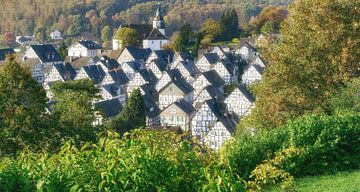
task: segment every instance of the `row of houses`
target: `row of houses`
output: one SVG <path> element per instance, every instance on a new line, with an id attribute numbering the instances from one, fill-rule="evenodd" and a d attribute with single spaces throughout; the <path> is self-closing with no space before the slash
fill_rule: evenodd
<path id="1" fill-rule="evenodd" d="M 248 92 L 248 87 L 255 82 L 260 80 L 265 66 L 263 61 L 256 50 L 248 42 L 234 49 L 227 47 L 216 46 L 204 53 L 196 59 L 188 53 L 177 53 L 167 50 L 152 50 L 148 48 L 127 47 L 121 52 L 113 51 L 108 55 L 101 54 L 101 47 L 91 41 L 79 41 L 69 47 L 68 56 L 72 58 L 69 63 L 64 61 L 52 45 L 33 45 L 29 47 L 22 57 L 22 61 L 26 64 L 32 63 L 33 78 L 43 85 L 50 100 L 52 96 L 50 89 L 52 83 L 56 81 L 65 81 L 81 79 L 92 79 L 101 91 L 101 99 L 95 100 L 95 105 L 102 109 L 104 115 L 99 117 L 94 125 L 102 124 L 107 119 L 118 114 L 126 103 L 128 97 L 133 90 L 138 88 L 141 90 L 146 108 L 147 123 L 149 127 L 161 126 L 168 127 L 179 127 L 185 131 L 188 131 L 201 142 L 215 149 L 220 148 L 226 140 L 230 138 L 234 131 L 237 123 L 245 116 L 249 114 L 254 105 L 255 98 Z M 74 67 L 72 60 L 78 58 L 92 58 L 96 55 L 101 58 L 97 62 L 93 61 L 79 67 Z M 230 93 L 224 93 L 225 86 L 233 86 L 237 87 Z"/>

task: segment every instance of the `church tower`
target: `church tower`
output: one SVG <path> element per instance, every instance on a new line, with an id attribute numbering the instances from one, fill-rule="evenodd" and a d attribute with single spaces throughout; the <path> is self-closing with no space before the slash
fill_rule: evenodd
<path id="1" fill-rule="evenodd" d="M 158 8 L 156 12 L 156 15 L 153 21 L 153 28 L 157 28 L 165 37 L 165 25 L 163 17 L 162 17 L 160 8 Z"/>

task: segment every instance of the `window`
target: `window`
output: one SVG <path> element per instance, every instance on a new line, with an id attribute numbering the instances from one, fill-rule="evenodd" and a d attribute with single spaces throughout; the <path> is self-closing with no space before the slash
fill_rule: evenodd
<path id="1" fill-rule="evenodd" d="M 173 93 L 174 91 L 174 87 L 172 85 L 170 88 L 170 92 Z"/>

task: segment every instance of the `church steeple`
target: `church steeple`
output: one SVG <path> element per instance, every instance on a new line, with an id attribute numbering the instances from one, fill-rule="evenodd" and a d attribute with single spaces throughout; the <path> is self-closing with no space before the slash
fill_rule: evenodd
<path id="1" fill-rule="evenodd" d="M 154 17 L 153 24 L 153 28 L 157 28 L 164 36 L 165 34 L 165 25 L 164 20 L 161 14 L 161 10 L 160 7 L 159 7 L 156 12 L 155 19 Z"/>

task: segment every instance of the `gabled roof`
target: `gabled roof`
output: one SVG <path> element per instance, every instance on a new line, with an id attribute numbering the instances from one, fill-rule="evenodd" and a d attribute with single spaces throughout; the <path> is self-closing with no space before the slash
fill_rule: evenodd
<path id="1" fill-rule="evenodd" d="M 228 60 L 220 60 L 222 61 L 218 63 L 221 63 L 231 75 L 232 73 L 233 75 L 234 70 L 236 66 L 235 64 Z"/>
<path id="2" fill-rule="evenodd" d="M 53 65 L 59 73 L 61 76 L 65 81 L 69 80 L 73 80 L 76 75 L 76 71 L 74 69 L 71 64 L 67 63 L 65 64 L 55 64 Z"/>
<path id="3" fill-rule="evenodd" d="M 240 85 L 237 87 L 242 94 L 251 102 L 255 102 L 255 99 L 244 85 Z"/>
<path id="4" fill-rule="evenodd" d="M 204 88 L 204 90 L 208 92 L 210 96 L 214 99 L 220 100 L 224 100 L 224 96 L 220 91 L 219 89 L 214 86 L 210 85 Z"/>
<path id="5" fill-rule="evenodd" d="M 226 116 L 222 116 L 218 118 L 218 121 L 224 125 L 224 126 L 231 134 L 235 132 L 237 124 L 238 123 L 236 119 L 235 121 L 235 118 L 229 114 L 226 114 Z"/>
<path id="6" fill-rule="evenodd" d="M 177 87 L 185 94 L 187 94 L 193 91 L 194 89 L 186 80 L 180 77 L 181 78 L 179 78 L 175 76 L 172 80 L 173 81 L 168 82 L 164 87 L 159 90 L 159 94 L 160 93 L 171 84 L 173 84 Z"/>
<path id="7" fill-rule="evenodd" d="M 89 66 L 84 66 L 83 68 L 85 72 L 89 77 L 89 78 L 93 80 L 95 84 L 99 84 L 101 82 L 105 75 L 105 73 L 101 67 L 97 65 L 87 65 Z"/>
<path id="8" fill-rule="evenodd" d="M 146 49 L 134 47 L 125 47 L 125 51 L 126 49 L 132 56 L 135 60 L 145 60 L 150 55 L 151 51 L 152 50 L 148 48 Z"/>
<path id="9" fill-rule="evenodd" d="M 127 65 L 134 71 L 139 71 L 141 68 L 142 64 L 137 61 L 128 61 L 126 62 L 125 62 L 121 65 Z"/>
<path id="10" fill-rule="evenodd" d="M 158 68 L 161 72 L 165 71 L 166 70 L 168 65 L 166 61 L 163 60 L 165 59 L 160 58 L 158 59 L 156 59 L 152 61 Z"/>
<path id="11" fill-rule="evenodd" d="M 215 53 L 204 53 L 203 55 L 210 64 L 216 64 L 219 60 L 220 59 L 218 55 Z"/>
<path id="12" fill-rule="evenodd" d="M 211 71 L 204 72 L 203 75 L 211 84 L 212 85 L 218 87 L 220 87 L 224 85 L 225 83 L 224 81 L 215 70 L 209 70 Z"/>
<path id="13" fill-rule="evenodd" d="M 0 49 L 0 61 L 2 61 L 6 60 L 6 55 L 11 54 L 15 54 L 14 50 L 10 48 L 6 49 Z"/>
<path id="14" fill-rule="evenodd" d="M 86 48 L 92 50 L 102 49 L 102 47 L 93 41 L 87 40 L 83 40 L 79 41 L 79 43 L 80 44 Z"/>
<path id="15" fill-rule="evenodd" d="M 104 117 L 106 117 L 106 118 L 115 116 L 121 112 L 122 108 L 122 106 L 118 99 L 113 99 L 111 100 L 107 100 L 96 103 L 95 104 L 96 109 L 97 109 L 104 113 Z"/>
<path id="16" fill-rule="evenodd" d="M 188 114 L 195 112 L 195 108 L 190 104 L 183 99 L 178 100 L 173 103 L 183 111 Z"/>
<path id="17" fill-rule="evenodd" d="M 217 118 L 219 118 L 225 114 L 226 110 L 226 105 L 222 102 L 220 102 L 214 99 L 210 99 L 212 100 L 206 100 L 205 102 L 209 108 L 214 114 Z"/>
<path id="18" fill-rule="evenodd" d="M 149 35 L 146 39 L 149 40 L 167 40 L 167 39 L 157 28 L 153 28 L 153 29 Z"/>
<path id="19" fill-rule="evenodd" d="M 119 70 L 115 71 L 109 71 L 108 73 L 113 80 L 117 85 L 123 85 L 127 84 L 129 80 L 126 75 L 122 70 Z"/>
<path id="20" fill-rule="evenodd" d="M 113 97 L 115 97 L 119 94 L 117 94 L 118 89 L 116 85 L 114 84 L 106 84 L 108 85 L 104 85 L 101 87 Z"/>
<path id="21" fill-rule="evenodd" d="M 48 44 L 44 45 L 43 44 L 41 45 L 31 45 L 31 47 L 40 60 L 44 63 L 48 62 L 52 62 L 63 61 L 63 60 L 60 56 L 56 50 L 53 45 Z"/>
<path id="22" fill-rule="evenodd" d="M 148 118 L 152 118 L 156 117 L 160 114 L 160 110 L 158 106 L 158 105 L 155 104 L 154 100 L 150 97 L 146 95 L 145 96 L 144 94 L 143 99 L 145 105 L 145 109 L 146 109 L 145 113 Z"/>
<path id="23" fill-rule="evenodd" d="M 162 59 L 166 62 L 171 63 L 174 57 L 174 53 L 175 54 L 173 51 L 167 50 L 153 50 L 153 52 L 157 57 Z"/>
<path id="24" fill-rule="evenodd" d="M 154 101 L 158 101 L 158 97 L 159 97 L 158 93 L 155 88 L 155 86 L 148 84 L 143 84 L 145 85 L 141 85 L 140 87 L 143 92 L 144 92 L 144 96 L 146 96 L 150 98 Z"/>
<path id="25" fill-rule="evenodd" d="M 263 74 L 264 70 L 265 70 L 265 68 L 257 65 L 253 65 L 254 68 L 261 74 Z"/>
<path id="26" fill-rule="evenodd" d="M 141 69 L 143 70 L 139 70 L 139 74 L 142 76 L 145 81 L 151 83 L 149 84 L 154 84 L 157 80 L 156 76 L 154 75 L 152 71 L 145 69 Z"/>
<path id="27" fill-rule="evenodd" d="M 250 45 L 249 42 L 242 42 L 238 48 L 246 47 L 255 52 L 257 52 L 257 49 Z"/>
<path id="28" fill-rule="evenodd" d="M 109 70 L 113 70 L 119 67 L 119 62 L 118 64 L 117 60 L 110 58 L 106 56 L 103 56 L 100 60 L 101 63 Z"/>
<path id="29" fill-rule="evenodd" d="M 177 52 L 175 53 L 176 57 L 180 57 L 183 61 L 191 60 L 192 62 L 194 60 L 193 56 L 188 52 Z"/>
<path id="30" fill-rule="evenodd" d="M 182 61 L 178 64 L 184 66 L 184 68 L 188 71 L 190 75 L 195 75 L 200 73 L 200 72 L 196 66 L 193 62 Z"/>

